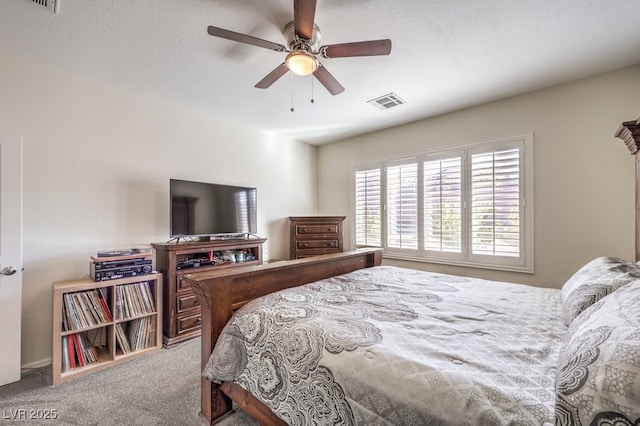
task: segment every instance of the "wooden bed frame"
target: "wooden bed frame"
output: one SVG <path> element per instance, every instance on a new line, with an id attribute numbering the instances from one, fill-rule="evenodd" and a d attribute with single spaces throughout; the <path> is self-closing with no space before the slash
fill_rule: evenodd
<path id="1" fill-rule="evenodd" d="M 638 120 L 623 122 L 615 132 L 614 136 L 623 140 L 631 153 L 635 159 L 635 260 L 640 262 L 640 118 L 636 119 Z"/>
<path id="2" fill-rule="evenodd" d="M 364 249 L 359 250 L 288 261 L 185 275 L 183 279 L 190 285 L 202 307 L 201 368 L 205 367 L 218 337 L 235 310 L 255 298 L 280 290 L 351 272 L 356 270 L 381 265 L 382 249 Z M 232 401 L 261 424 L 287 425 L 265 405 L 241 387 L 231 382 L 225 382 L 219 385 L 201 378 L 201 418 L 208 424 L 214 424 L 232 412 Z"/>

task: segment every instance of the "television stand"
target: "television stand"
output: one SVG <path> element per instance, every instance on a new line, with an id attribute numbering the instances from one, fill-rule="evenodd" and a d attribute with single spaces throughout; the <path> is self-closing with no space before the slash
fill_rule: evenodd
<path id="1" fill-rule="evenodd" d="M 156 269 L 163 275 L 162 285 L 163 297 L 163 346 L 167 348 L 201 335 L 201 309 L 191 289 L 182 279 L 183 275 L 204 273 L 214 270 L 250 265 L 263 264 L 263 244 L 267 240 L 263 238 L 247 239 L 241 237 L 201 241 L 179 242 L 155 243 L 151 244 L 154 249 Z M 233 254 L 234 260 L 230 260 Z"/>

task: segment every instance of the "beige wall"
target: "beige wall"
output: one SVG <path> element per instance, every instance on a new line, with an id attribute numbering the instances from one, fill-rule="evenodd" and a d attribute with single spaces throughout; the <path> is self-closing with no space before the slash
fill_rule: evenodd
<path id="1" fill-rule="evenodd" d="M 31 63 L 9 49 L 4 52 L 0 46 L 0 128 L 23 134 L 24 166 L 24 257 L 22 355 L 23 366 L 45 364 L 50 357 L 51 335 L 51 285 L 53 281 L 83 277 L 89 273 L 89 258 L 98 250 L 167 241 L 169 237 L 168 183 L 171 178 L 256 186 L 258 190 L 258 234 L 268 238 L 266 257 L 280 259 L 288 257 L 288 216 L 292 214 L 313 214 L 316 209 L 316 147 L 289 140 L 276 139 L 263 133 L 219 120 L 204 111 L 185 109 L 172 100 L 150 98 L 109 86 L 88 76 L 75 75 L 48 67 L 45 63 Z"/>
<path id="2" fill-rule="evenodd" d="M 323 146 L 318 150 L 319 196 L 319 214 L 347 214 L 346 229 L 351 226 L 349 205 L 350 193 L 350 168 L 353 163 L 390 156 L 420 152 L 434 148 L 532 132 L 534 136 L 534 180 L 535 274 L 512 273 L 412 262 L 388 261 L 384 263 L 492 279 L 525 283 L 548 287 L 560 287 L 573 272 L 591 258 L 604 255 L 633 259 L 634 253 L 634 162 L 623 142 L 612 136 L 621 122 L 636 119 L 640 114 L 640 64 L 632 67 L 591 78 L 503 100 Z M 351 238 L 347 236 L 346 247 L 351 246 Z M 380 114 L 394 114 L 393 109 Z"/>

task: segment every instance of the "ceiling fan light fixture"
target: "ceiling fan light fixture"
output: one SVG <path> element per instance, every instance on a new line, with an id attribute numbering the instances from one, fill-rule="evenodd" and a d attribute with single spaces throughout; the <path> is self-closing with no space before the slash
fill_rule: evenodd
<path id="1" fill-rule="evenodd" d="M 318 61 L 314 56 L 307 52 L 301 50 L 292 52 L 287 56 L 285 62 L 288 68 L 294 73 L 298 75 L 305 76 L 313 73 L 318 67 Z"/>

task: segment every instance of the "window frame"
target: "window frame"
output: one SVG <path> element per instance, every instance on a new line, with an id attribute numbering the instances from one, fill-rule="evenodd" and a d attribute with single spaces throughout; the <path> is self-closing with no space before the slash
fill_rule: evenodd
<path id="1" fill-rule="evenodd" d="M 378 209 L 381 216 L 379 220 L 380 234 L 379 238 L 381 243 L 380 245 L 364 244 L 358 245 L 357 242 L 358 235 L 356 231 L 356 226 L 358 222 L 358 213 L 356 210 L 357 189 L 356 172 L 369 170 L 380 169 L 379 173 L 380 177 L 380 193 L 379 197 L 382 197 L 382 193 L 386 191 L 386 185 L 384 186 L 384 180 L 382 179 L 383 171 L 383 167 L 382 163 L 367 163 L 367 168 L 361 169 L 354 167 L 352 168 L 351 179 L 351 189 L 350 193 L 351 197 L 351 209 L 353 212 L 353 220 L 351 220 L 351 240 L 353 246 L 364 247 L 381 247 L 386 235 L 384 231 L 385 225 L 383 222 L 384 215 L 382 211 L 382 201 Z M 365 231 L 364 235 L 367 240 L 369 233 Z M 365 222 L 367 221 L 367 217 L 365 215 Z"/>
<path id="2" fill-rule="evenodd" d="M 423 236 L 421 240 L 423 243 L 421 258 L 425 258 L 436 263 L 451 263 L 464 261 L 464 254 L 468 239 L 466 230 L 467 225 L 464 219 L 465 215 L 465 196 L 464 191 L 466 187 L 464 180 L 464 172 L 467 162 L 464 153 L 464 149 L 459 148 L 432 152 L 428 152 L 422 155 L 420 160 L 422 164 L 420 184 L 421 186 L 420 192 L 424 195 L 424 163 L 431 161 L 448 159 L 460 157 L 461 161 L 462 206 L 461 240 L 461 253 L 428 250 L 424 246 L 424 234 L 425 230 L 424 217 L 424 211 L 421 211 L 422 224 L 421 229 Z M 424 209 L 425 202 L 424 197 L 420 205 L 421 209 Z"/>
<path id="3" fill-rule="evenodd" d="M 385 191 L 381 199 L 383 203 L 381 212 L 385 213 L 382 219 L 383 227 L 385 231 L 385 237 L 382 241 L 388 244 L 391 231 L 390 233 L 389 213 L 390 209 L 388 199 L 388 192 L 389 190 L 388 179 L 384 179 L 384 188 Z M 387 176 L 389 167 L 397 167 L 399 166 L 416 164 L 416 177 L 419 187 L 420 173 L 418 165 L 419 161 L 417 157 L 412 156 L 399 159 L 395 159 L 388 161 L 384 164 L 382 176 L 383 178 Z M 416 201 L 418 205 L 416 206 L 417 214 L 418 227 L 416 236 L 417 240 L 418 248 L 416 249 L 397 247 L 387 247 L 385 248 L 391 252 L 404 253 L 410 254 L 416 251 L 420 247 L 419 240 L 421 234 L 420 229 L 420 205 L 419 188 L 418 186 L 416 189 Z"/>
<path id="4" fill-rule="evenodd" d="M 518 135 L 480 141 L 400 156 L 389 157 L 352 164 L 351 171 L 351 210 L 355 215 L 355 172 L 377 168 L 381 168 L 381 180 L 380 184 L 381 198 L 380 212 L 381 216 L 381 245 L 384 249 L 383 256 L 387 258 L 509 271 L 528 273 L 534 273 L 534 206 L 533 197 L 534 193 L 533 182 L 533 133 Z M 519 240 L 520 257 L 515 257 L 473 254 L 471 250 L 472 233 L 471 218 L 471 154 L 481 152 L 494 152 L 515 147 L 519 148 L 520 209 L 519 213 L 521 222 Z M 462 249 L 461 253 L 426 250 L 424 239 L 425 226 L 424 215 L 424 162 L 455 157 L 461 153 L 462 181 L 462 231 L 461 239 Z M 416 161 L 418 165 L 417 187 L 418 197 L 418 250 L 388 247 L 387 167 L 408 161 Z M 355 248 L 366 247 L 356 244 L 356 220 L 350 222 L 351 245 Z"/>

